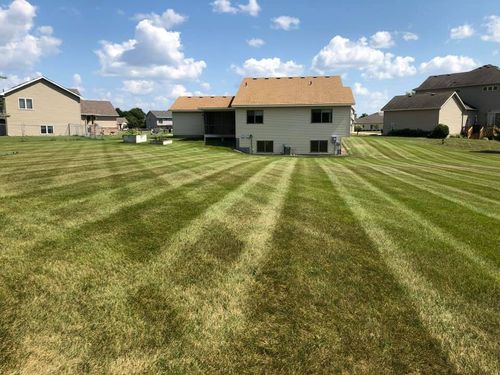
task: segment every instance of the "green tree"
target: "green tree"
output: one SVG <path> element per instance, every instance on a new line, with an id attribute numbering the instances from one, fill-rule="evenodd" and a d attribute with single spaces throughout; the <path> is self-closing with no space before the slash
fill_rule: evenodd
<path id="1" fill-rule="evenodd" d="M 127 111 L 123 111 L 119 108 L 115 108 L 117 112 L 120 117 L 125 117 L 127 121 L 129 129 L 130 128 L 144 128 L 145 126 L 145 118 L 146 114 L 144 112 L 141 108 L 136 107 L 131 109 Z"/>

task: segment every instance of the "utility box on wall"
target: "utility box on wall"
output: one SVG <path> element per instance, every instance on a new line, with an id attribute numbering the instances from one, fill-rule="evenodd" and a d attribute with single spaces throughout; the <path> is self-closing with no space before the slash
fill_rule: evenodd
<path id="1" fill-rule="evenodd" d="M 331 142 L 333 146 L 333 154 L 336 155 L 341 155 L 341 136 L 333 134 L 332 136 L 331 134 Z"/>

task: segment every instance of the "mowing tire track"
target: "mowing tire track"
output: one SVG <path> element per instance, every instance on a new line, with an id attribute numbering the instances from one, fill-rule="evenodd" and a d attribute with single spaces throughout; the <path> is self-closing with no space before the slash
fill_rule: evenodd
<path id="1" fill-rule="evenodd" d="M 366 210 L 361 202 L 352 195 L 339 178 L 334 177 L 332 169 L 320 164 L 324 171 L 330 179 L 333 188 L 337 189 L 367 235 L 384 258 L 388 267 L 396 278 L 407 291 L 412 298 L 422 321 L 428 329 L 441 343 L 442 347 L 448 354 L 449 358 L 456 367 L 458 372 L 471 373 L 494 373 L 498 368 L 497 345 L 486 336 L 464 317 L 447 308 L 446 298 L 439 294 L 425 278 L 414 270 L 413 266 L 403 255 L 389 233 L 381 226 L 377 224 L 376 217 Z"/>
<path id="2" fill-rule="evenodd" d="M 341 171 L 348 174 L 357 181 L 363 185 L 368 189 L 388 202 L 400 212 L 404 216 L 409 218 L 420 225 L 433 234 L 437 240 L 443 242 L 457 251 L 475 264 L 490 277 L 498 283 L 500 280 L 500 272 L 497 267 L 490 262 L 477 255 L 471 247 L 464 243 L 457 240 L 451 235 L 434 223 L 424 218 L 402 202 L 401 200 L 394 198 L 359 175 L 357 172 L 350 168 L 336 164 L 336 167 Z"/>

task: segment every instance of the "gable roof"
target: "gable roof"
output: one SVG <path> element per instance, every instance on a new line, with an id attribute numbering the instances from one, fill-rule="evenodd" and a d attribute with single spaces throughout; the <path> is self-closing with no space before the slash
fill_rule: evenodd
<path id="1" fill-rule="evenodd" d="M 29 85 L 43 80 L 50 83 L 51 84 L 58 87 L 74 96 L 78 97 L 79 99 L 81 96 L 77 89 L 70 89 L 66 88 L 47 78 L 43 76 L 41 76 L 22 83 L 4 91 L 4 92 L 0 94 L 0 96 L 4 96 L 23 88 L 24 87 Z"/>
<path id="2" fill-rule="evenodd" d="M 430 76 L 414 91 L 424 91 L 442 89 L 452 89 L 462 87 L 495 84 L 500 84 L 500 70 L 497 66 L 491 65 L 486 65 L 468 72 Z"/>
<path id="3" fill-rule="evenodd" d="M 156 118 L 160 118 L 165 119 L 163 118 L 170 119 L 172 118 L 172 112 L 170 111 L 150 110 L 152 111 L 147 112 L 153 114 Z"/>
<path id="4" fill-rule="evenodd" d="M 384 120 L 383 111 L 382 113 L 378 112 L 377 112 L 367 116 L 360 118 L 355 119 L 355 124 L 383 124 Z"/>
<path id="5" fill-rule="evenodd" d="M 457 93 L 453 91 L 445 91 L 447 92 L 433 93 L 419 93 L 412 95 L 406 95 L 396 96 L 387 103 L 382 109 L 382 111 L 392 111 L 415 110 L 426 110 L 439 109 L 454 95 L 458 100 L 463 109 L 468 110 L 473 108 L 465 105 Z"/>
<path id="6" fill-rule="evenodd" d="M 117 123 L 123 123 L 121 124 L 126 123 L 127 123 L 127 121 L 125 117 L 117 117 Z"/>
<path id="7" fill-rule="evenodd" d="M 118 114 L 110 101 L 86 100 L 81 100 L 81 115 L 94 115 L 114 117 L 118 117 Z"/>
<path id="8" fill-rule="evenodd" d="M 177 111 L 182 112 L 196 112 L 201 111 L 205 109 L 227 109 L 231 107 L 231 104 L 234 98 L 233 96 L 181 96 L 176 99 L 169 110 L 173 112 Z"/>
<path id="9" fill-rule="evenodd" d="M 349 87 L 343 86 L 340 76 L 321 76 L 319 77 L 302 77 L 249 78 L 243 79 L 237 94 L 232 104 L 233 107 L 270 106 L 307 106 L 322 105 L 343 106 L 347 105 L 351 106 L 355 103 L 352 91 Z"/>

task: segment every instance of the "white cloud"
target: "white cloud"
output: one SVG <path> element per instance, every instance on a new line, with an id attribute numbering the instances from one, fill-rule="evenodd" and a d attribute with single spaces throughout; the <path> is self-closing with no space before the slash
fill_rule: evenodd
<path id="1" fill-rule="evenodd" d="M 378 111 L 388 102 L 389 98 L 387 92 L 371 91 L 358 82 L 355 82 L 353 88 L 354 94 L 357 95 L 356 101 L 357 103 L 356 108 L 363 108 L 363 110 L 374 111 Z"/>
<path id="2" fill-rule="evenodd" d="M 406 41 L 415 41 L 419 39 L 419 36 L 417 34 L 410 32 L 404 32 L 402 38 Z"/>
<path id="3" fill-rule="evenodd" d="M 183 51 L 179 32 L 170 31 L 163 27 L 155 25 L 152 20 L 144 19 L 137 24 L 134 38 L 121 43 L 114 43 L 106 41 L 101 41 L 101 48 L 96 52 L 101 65 L 101 74 L 123 76 L 136 79 L 155 78 L 175 80 L 196 79 L 201 75 L 207 64 L 203 60 L 197 61 L 192 58 L 186 58 Z"/>
<path id="4" fill-rule="evenodd" d="M 486 27 L 487 33 L 481 37 L 484 41 L 499 42 L 500 42 L 500 16 L 492 15 L 490 16 L 485 18 L 486 22 L 484 25 Z"/>
<path id="5" fill-rule="evenodd" d="M 252 77 L 265 76 L 276 77 L 285 76 L 300 75 L 303 71 L 304 67 L 291 60 L 283 63 L 280 58 L 264 58 L 260 60 L 253 58 L 244 61 L 243 66 L 232 65 L 231 68 L 238 74 L 242 76 L 254 76 Z"/>
<path id="6" fill-rule="evenodd" d="M 155 84 L 153 81 L 143 80 L 124 80 L 123 83 L 123 91 L 136 95 L 147 95 L 152 93 L 155 89 Z"/>
<path id="7" fill-rule="evenodd" d="M 240 10 L 243 12 L 255 17 L 258 16 L 259 13 L 261 9 L 258 3 L 257 4 L 257 0 L 249 0 L 248 4 L 246 5 L 239 5 Z"/>
<path id="8" fill-rule="evenodd" d="M 389 48 L 394 47 L 395 43 L 390 32 L 384 31 L 378 31 L 370 37 L 370 43 L 373 48 L 378 48 L 380 49 L 385 48 Z"/>
<path id="9" fill-rule="evenodd" d="M 79 90 L 80 92 L 81 93 L 85 91 L 85 90 L 82 85 L 83 80 L 82 79 L 80 74 L 76 73 L 73 76 L 73 87 Z"/>
<path id="10" fill-rule="evenodd" d="M 415 58 L 408 56 L 396 56 L 390 53 L 386 53 L 367 44 L 366 38 L 362 38 L 358 41 L 352 41 L 337 35 L 313 58 L 313 69 L 322 74 L 329 72 L 354 68 L 362 71 L 362 75 L 365 77 L 381 79 L 388 79 L 398 77 L 410 76 L 416 74 L 417 70 L 414 65 Z"/>
<path id="11" fill-rule="evenodd" d="M 450 30 L 450 38 L 453 39 L 465 39 L 471 37 L 475 34 L 475 31 L 473 27 L 469 24 L 465 24 L 460 26 L 455 27 Z"/>
<path id="12" fill-rule="evenodd" d="M 180 84 L 176 84 L 172 86 L 171 86 L 169 90 L 168 91 L 168 98 L 173 99 L 174 99 L 180 96 L 191 96 L 194 94 L 193 93 L 187 90 L 186 87 Z"/>
<path id="13" fill-rule="evenodd" d="M 257 48 L 258 48 L 262 47 L 265 43 L 265 41 L 259 38 L 253 38 L 249 40 L 247 40 L 247 44 L 252 47 Z"/>
<path id="14" fill-rule="evenodd" d="M 17 70 L 29 68 L 33 66 L 43 57 L 57 53 L 62 42 L 60 39 L 54 37 L 52 27 L 48 26 L 41 26 L 33 33 L 34 20 L 36 16 L 36 7 L 32 5 L 26 0 L 15 0 L 7 7 L 0 7 L 0 70 Z"/>
<path id="15" fill-rule="evenodd" d="M 205 90 L 211 90 L 211 86 L 208 82 L 204 82 L 199 85 Z"/>
<path id="16" fill-rule="evenodd" d="M 184 23 L 188 17 L 177 13 L 173 9 L 168 9 L 161 15 L 154 13 L 142 14 L 136 14 L 133 18 L 134 20 L 139 21 L 146 20 L 150 20 L 152 24 L 158 27 L 162 27 L 166 29 L 170 29 L 175 26 Z"/>
<path id="17" fill-rule="evenodd" d="M 271 19 L 272 23 L 272 27 L 276 29 L 281 29 L 287 31 L 289 31 L 293 29 L 298 29 L 298 28 L 300 24 L 300 19 L 295 17 L 287 16 L 281 16 Z"/>
<path id="18" fill-rule="evenodd" d="M 228 13 L 232 14 L 241 13 L 246 13 L 252 16 L 257 17 L 261 9 L 261 8 L 256 0 L 249 0 L 248 4 L 241 4 L 234 6 L 232 5 L 231 0 L 216 0 L 211 3 L 213 11 L 219 13 Z"/>
<path id="19" fill-rule="evenodd" d="M 435 57 L 429 61 L 420 64 L 420 70 L 425 73 L 439 73 L 443 74 L 448 73 L 454 73 L 467 71 L 475 68 L 479 66 L 479 62 L 470 57 L 464 56 L 448 55 L 443 57 L 439 56 Z"/>

